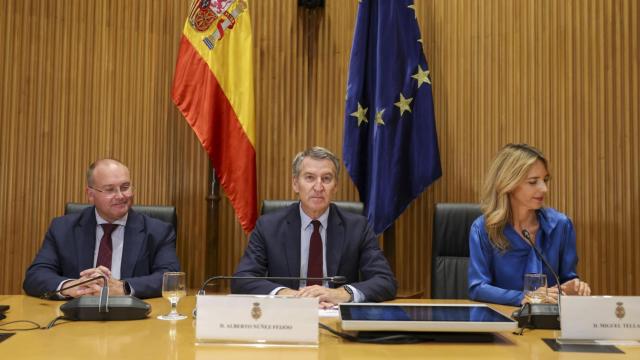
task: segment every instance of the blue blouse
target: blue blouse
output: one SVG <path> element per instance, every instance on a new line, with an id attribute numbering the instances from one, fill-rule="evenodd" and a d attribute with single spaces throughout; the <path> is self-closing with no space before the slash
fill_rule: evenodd
<path id="1" fill-rule="evenodd" d="M 493 246 L 485 229 L 485 216 L 480 216 L 472 225 L 470 232 L 470 260 L 468 274 L 470 299 L 478 301 L 509 305 L 519 306 L 524 296 L 523 290 L 524 274 L 529 273 L 546 273 L 548 286 L 554 286 L 556 282 L 553 276 L 546 268 L 527 241 L 520 237 L 511 224 L 507 224 L 504 230 L 504 234 L 510 245 L 504 253 Z M 540 227 L 536 234 L 535 243 L 537 247 L 557 273 L 562 283 L 577 277 L 576 266 L 578 260 L 576 250 L 576 237 L 572 222 L 567 216 L 551 208 L 543 208 L 536 211 Z"/>

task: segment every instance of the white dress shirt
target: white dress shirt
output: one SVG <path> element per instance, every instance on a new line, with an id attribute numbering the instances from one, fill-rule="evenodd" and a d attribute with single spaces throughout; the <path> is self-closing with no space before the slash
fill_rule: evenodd
<path id="1" fill-rule="evenodd" d="M 121 218 L 112 223 L 119 225 L 111 234 L 112 242 L 111 276 L 113 279 L 121 279 L 121 266 L 123 250 L 125 226 L 128 217 L 128 213 Z M 96 265 L 101 240 L 104 233 L 104 230 L 101 224 L 108 224 L 109 222 L 101 217 L 96 210 L 95 214 L 97 223 L 94 255 L 93 262 L 94 268 Z"/>

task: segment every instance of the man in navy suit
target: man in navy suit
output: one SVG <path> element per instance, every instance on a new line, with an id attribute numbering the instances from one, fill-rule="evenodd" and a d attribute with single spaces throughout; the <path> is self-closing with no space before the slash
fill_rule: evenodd
<path id="1" fill-rule="evenodd" d="M 260 217 L 250 237 L 247 248 L 236 269 L 234 276 L 311 277 L 346 276 L 348 284 L 335 288 L 327 281 L 313 285 L 304 281 L 232 280 L 232 292 L 248 294 L 273 294 L 318 298 L 321 308 L 345 302 L 383 301 L 393 299 L 396 293 L 396 281 L 386 259 L 379 248 L 377 240 L 365 217 L 340 210 L 331 200 L 337 189 L 339 161 L 335 155 L 322 147 L 314 147 L 296 155 L 292 165 L 292 183 L 294 191 L 299 195 L 300 202 L 283 209 Z"/>
<path id="2" fill-rule="evenodd" d="M 55 218 L 50 225 L 41 248 L 27 271 L 23 286 L 26 293 L 33 296 L 40 296 L 46 292 L 58 290 L 101 275 L 107 277 L 110 295 L 123 295 L 130 294 L 140 298 L 156 297 L 161 296 L 162 278 L 164 272 L 180 271 L 175 249 L 175 231 L 172 225 L 131 210 L 134 196 L 134 188 L 131 182 L 128 167 L 113 159 L 103 159 L 95 162 L 88 168 L 86 194 L 90 203 L 94 205 L 78 213 Z M 67 298 L 99 294 L 102 284 L 101 280 L 63 291 L 58 298 Z"/>

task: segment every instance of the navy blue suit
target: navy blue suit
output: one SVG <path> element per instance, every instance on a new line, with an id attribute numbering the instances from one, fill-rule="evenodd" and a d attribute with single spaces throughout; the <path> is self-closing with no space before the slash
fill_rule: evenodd
<path id="1" fill-rule="evenodd" d="M 331 203 L 326 232 L 326 263 L 327 276 L 346 276 L 347 283 L 358 289 L 365 296 L 365 301 L 376 302 L 390 300 L 396 296 L 396 281 L 386 259 L 379 248 L 377 240 L 366 219 L 362 216 L 343 211 Z M 248 245 L 233 276 L 300 277 L 301 225 L 299 202 L 283 209 L 260 217 L 250 237 Z M 294 289 L 298 289 L 300 281 L 234 280 L 232 284 L 232 292 L 246 294 L 268 294 L 277 287 L 283 286 Z"/>
<path id="2" fill-rule="evenodd" d="M 45 236 L 42 246 L 31 265 L 27 270 L 23 286 L 26 293 L 33 296 L 39 296 L 48 291 L 54 291 L 62 281 L 69 279 L 78 279 L 81 271 L 94 267 L 93 263 L 96 240 L 96 226 L 95 207 L 89 207 L 81 212 L 54 218 Z M 173 225 L 130 210 L 125 228 L 121 267 L 121 280 L 126 280 L 134 290 L 136 298 L 161 297 L 162 278 L 164 272 L 179 271 L 180 266 L 175 251 L 176 236 Z"/>

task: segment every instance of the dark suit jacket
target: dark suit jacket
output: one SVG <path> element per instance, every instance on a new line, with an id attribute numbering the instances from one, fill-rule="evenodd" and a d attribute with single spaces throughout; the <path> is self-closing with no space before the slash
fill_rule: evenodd
<path id="1" fill-rule="evenodd" d="M 27 270 L 23 286 L 26 293 L 33 296 L 39 296 L 48 291 L 54 291 L 61 282 L 68 279 L 77 279 L 81 271 L 92 268 L 96 241 L 96 226 L 95 207 L 89 207 L 81 212 L 60 217 L 53 219 L 45 236 L 42 246 L 31 265 Z M 161 297 L 162 278 L 164 272 L 179 271 L 180 266 L 175 251 L 175 231 L 171 224 L 147 216 L 130 210 L 125 228 L 121 268 L 121 279 L 127 281 L 134 290 L 136 298 Z"/>
<path id="2" fill-rule="evenodd" d="M 364 217 L 341 210 L 331 203 L 326 234 L 326 262 L 327 276 L 346 276 L 349 284 L 361 291 L 367 301 L 383 301 L 393 299 L 396 293 L 396 281 L 385 258 L 380 249 L 375 235 Z M 248 245 L 233 276 L 257 276 L 300 277 L 301 221 L 298 202 L 286 208 L 260 217 L 250 237 Z M 232 286 L 232 293 L 255 294 L 268 294 L 277 287 L 282 286 L 297 289 L 300 281 L 234 280 Z"/>

